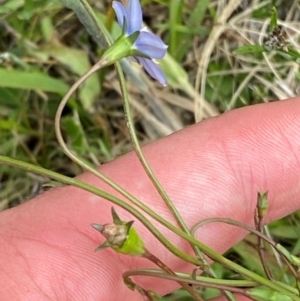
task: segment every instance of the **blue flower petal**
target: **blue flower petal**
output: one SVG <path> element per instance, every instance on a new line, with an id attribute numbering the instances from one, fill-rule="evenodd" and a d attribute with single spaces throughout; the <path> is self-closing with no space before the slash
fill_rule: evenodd
<path id="1" fill-rule="evenodd" d="M 137 31 L 141 30 L 143 20 L 142 13 L 141 5 L 139 0 L 129 0 L 127 8 L 128 18 L 128 29 L 127 34 L 129 34 L 129 35 Z"/>
<path id="2" fill-rule="evenodd" d="M 149 56 L 150 59 L 138 56 L 139 54 L 130 58 L 137 62 L 142 65 L 147 73 L 152 77 L 158 81 L 164 86 L 166 86 L 167 82 L 165 77 L 162 71 L 158 65 L 151 58 L 158 59 L 162 58 L 166 53 L 168 47 L 160 38 L 148 31 L 144 27 L 142 30 L 142 25 L 143 19 L 141 6 L 139 0 L 128 0 L 128 4 L 126 8 L 121 2 L 117 1 L 113 1 L 112 7 L 115 11 L 119 25 L 123 28 L 125 19 L 126 25 L 125 32 L 125 36 L 129 36 L 135 32 L 139 32 L 139 35 L 134 43 L 131 47 L 131 51 L 135 49 L 142 54 Z"/>
<path id="3" fill-rule="evenodd" d="M 128 17 L 127 12 L 125 8 L 121 2 L 117 1 L 113 1 L 112 6 L 114 10 L 119 24 L 121 28 L 123 28 L 124 18 L 125 18 L 127 24 L 127 28 L 128 28 Z M 127 29 L 125 30 L 127 31 Z"/>
<path id="4" fill-rule="evenodd" d="M 163 58 L 166 53 L 168 46 L 157 36 L 150 32 L 143 30 L 141 30 L 139 35 L 137 39 L 134 44 L 137 50 L 147 55 L 152 58 L 156 59 L 160 59 Z"/>
<path id="5" fill-rule="evenodd" d="M 135 58 L 144 68 L 149 75 L 156 80 L 162 84 L 163 86 L 167 86 L 167 82 L 165 77 L 162 71 L 158 65 L 150 59 L 138 57 L 135 57 Z"/>

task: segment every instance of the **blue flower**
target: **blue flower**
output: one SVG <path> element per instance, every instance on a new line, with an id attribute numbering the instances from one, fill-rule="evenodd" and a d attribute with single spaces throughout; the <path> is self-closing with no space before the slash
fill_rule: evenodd
<path id="1" fill-rule="evenodd" d="M 167 82 L 165 77 L 161 69 L 153 59 L 159 59 L 163 58 L 166 53 L 168 47 L 159 37 L 148 31 L 145 27 L 142 29 L 142 11 L 139 0 L 129 0 L 127 7 L 125 7 L 122 3 L 114 0 L 112 6 L 115 11 L 119 25 L 126 31 L 122 34 L 129 36 L 136 32 L 139 32 L 139 34 L 133 45 L 134 49 L 139 53 L 133 56 L 134 60 L 141 64 L 149 75 L 158 81 L 163 85 L 166 86 Z"/>

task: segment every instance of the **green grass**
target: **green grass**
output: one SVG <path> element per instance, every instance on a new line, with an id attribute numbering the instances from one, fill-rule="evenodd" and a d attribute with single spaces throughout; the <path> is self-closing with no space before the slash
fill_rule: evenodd
<path id="1" fill-rule="evenodd" d="M 240 47 L 253 44 L 264 45 L 268 32 L 268 24 L 273 4 L 277 6 L 280 25 L 286 33 L 286 43 L 296 49 L 299 38 L 298 19 L 299 12 L 298 1 L 234 1 L 239 4 L 234 10 L 223 0 L 180 1 L 166 0 L 142 0 L 145 21 L 150 29 L 159 34 L 169 46 L 169 54 L 161 63 L 169 82 L 168 88 L 164 89 L 150 79 L 136 65 L 127 67 L 132 76 L 128 87 L 131 94 L 135 122 L 139 138 L 142 144 L 162 137 L 195 122 L 239 107 L 291 97 L 298 93 L 300 75 L 296 57 L 287 56 L 284 52 L 233 52 Z M 53 129 L 55 110 L 68 87 L 95 63 L 102 51 L 80 23 L 74 12 L 61 6 L 58 1 L 30 0 L 11 0 L 2 2 L 0 11 L 0 154 L 33 163 L 73 177 L 83 171 L 69 160 L 58 146 Z M 97 165 L 104 163 L 126 152 L 131 148 L 123 114 L 123 104 L 119 90 L 118 79 L 113 68 L 107 68 L 89 79 L 72 98 L 64 111 L 62 121 L 63 133 L 69 144 L 81 156 Z M 1 165 L 0 178 L 0 210 L 18 205 L 43 190 L 43 184 L 50 180 L 16 169 Z M 288 244 L 296 255 L 299 251 L 299 216 L 295 215 L 273 224 L 270 229 L 274 235 Z M 120 31 L 115 21 L 109 1 L 90 1 L 91 6 L 96 3 L 97 18 L 102 18 L 113 36 L 117 37 Z M 247 267 L 261 273 L 260 265 L 253 265 L 254 259 L 249 263 L 251 236 L 233 248 L 230 254 Z M 185 292 L 179 292 L 163 300 L 189 300 Z M 229 272 L 216 265 L 217 272 L 221 276 Z M 215 290 L 205 290 L 205 298 L 215 295 Z M 154 101 L 154 95 L 160 99 Z"/>

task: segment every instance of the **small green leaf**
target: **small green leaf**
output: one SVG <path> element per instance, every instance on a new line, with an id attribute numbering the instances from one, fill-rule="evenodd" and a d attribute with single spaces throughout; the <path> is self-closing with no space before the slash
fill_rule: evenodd
<path id="1" fill-rule="evenodd" d="M 297 229 L 290 225 L 283 225 L 279 224 L 278 226 L 271 226 L 272 235 L 277 237 L 281 239 L 298 239 L 299 237 Z"/>
<path id="2" fill-rule="evenodd" d="M 0 68 L 0 87 L 12 88 L 30 90 L 41 90 L 49 92 L 55 92 L 61 94 L 65 94 L 68 90 L 68 85 L 61 81 L 39 72 L 31 72 L 15 70 L 11 70 Z"/>
<path id="3" fill-rule="evenodd" d="M 276 244 L 276 248 L 277 247 L 279 251 L 281 251 L 284 256 L 288 259 L 291 264 L 297 267 L 300 267 L 300 259 L 297 257 L 293 255 L 285 248 L 281 245 L 280 244 Z"/>
<path id="4" fill-rule="evenodd" d="M 89 4 L 87 0 L 57 0 L 61 3 L 75 12 L 78 18 L 85 27 L 89 34 L 91 35 L 101 48 L 105 49 L 108 47 L 107 42 L 103 34 L 102 33 L 105 29 L 103 24 L 99 22 L 98 24 L 97 19 L 93 10 Z"/>
<path id="5" fill-rule="evenodd" d="M 277 28 L 278 27 L 277 22 L 278 17 L 277 13 L 277 9 L 273 6 L 272 9 L 272 13 L 270 19 L 270 31 L 273 32 L 275 28 Z"/>
<path id="6" fill-rule="evenodd" d="M 0 15 L 12 12 L 13 11 L 15 11 L 24 5 L 24 0 L 10 0 L 3 4 L 1 4 L 0 9 Z"/>
<path id="7" fill-rule="evenodd" d="M 297 63 L 299 63 L 300 55 L 299 51 L 298 51 L 295 49 L 291 47 L 287 47 L 287 49 L 285 50 L 281 49 L 277 49 L 278 52 L 285 55 L 288 55 L 295 59 Z"/>
<path id="8" fill-rule="evenodd" d="M 25 5 L 24 6 L 25 10 L 28 10 L 29 11 L 33 9 L 34 5 L 33 0 L 25 0 Z"/>
<path id="9" fill-rule="evenodd" d="M 52 38 L 55 31 L 54 24 L 53 26 L 52 18 L 49 16 L 44 16 L 40 21 L 41 26 L 41 30 L 43 34 L 45 41 L 50 42 Z"/>
<path id="10" fill-rule="evenodd" d="M 86 153 L 86 146 L 85 139 L 86 139 L 83 128 L 82 127 L 79 120 L 75 117 L 71 116 L 67 116 L 63 118 L 63 123 L 68 139 L 69 142 L 77 153 L 84 154 Z"/>
<path id="11" fill-rule="evenodd" d="M 188 86 L 188 75 L 184 69 L 176 60 L 172 58 L 172 56 L 167 53 L 164 58 L 159 61 L 159 65 L 163 71 L 166 76 L 169 85 L 175 88 L 179 88 L 184 89 L 187 84 Z"/>
<path id="12" fill-rule="evenodd" d="M 28 130 L 23 126 L 16 121 L 12 119 L 5 120 L 5 119 L 0 118 L 0 129 L 3 130 L 9 130 L 11 131 L 12 129 L 22 133 L 28 133 Z"/>
<path id="13" fill-rule="evenodd" d="M 260 45 L 246 45 L 238 48 L 234 51 L 234 54 L 239 54 L 256 53 L 261 53 L 266 51 L 265 47 Z"/>

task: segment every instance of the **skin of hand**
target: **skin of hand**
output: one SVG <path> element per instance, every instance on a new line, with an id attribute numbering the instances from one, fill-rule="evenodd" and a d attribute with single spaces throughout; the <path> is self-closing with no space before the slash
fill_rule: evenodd
<path id="1" fill-rule="evenodd" d="M 258 190 L 268 190 L 270 206 L 265 222 L 278 219 L 300 208 L 300 98 L 293 98 L 288 100 L 242 108 L 202 122 L 148 145 L 143 148 L 145 155 L 156 174 L 190 228 L 203 219 L 214 217 L 229 217 L 253 226 L 253 215 L 256 203 L 256 198 Z M 117 300 L 128 301 L 143 300 L 139 293 L 130 291 L 122 282 L 122 272 L 133 268 L 154 267 L 151 263 L 143 259 L 117 254 L 112 249 L 106 249 L 97 253 L 93 251 L 105 239 L 90 226 L 90 223 L 111 223 L 111 203 L 74 187 L 68 186 L 50 190 L 15 208 L 0 213 L 0 240 L 1 244 L 0 269 L 0 299 L 14 301 L 52 301 L 59 300 L 86 301 Z M 101 167 L 99 170 L 114 180 L 155 210 L 159 214 L 173 222 L 173 219 L 140 165 L 134 153 L 129 153 Z M 238 228 L 218 223 L 205 226 L 197 232 L 197 238 L 222 253 L 244 237 L 246 233 Z M 164 248 L 138 220 L 133 224 L 143 238 L 148 249 L 175 270 L 187 271 L 191 272 L 193 267 L 183 263 Z M 161 294 L 169 292 L 178 286 L 168 281 L 154 278 L 138 277 L 134 281 Z M 160 225 L 159 229 L 176 245 L 186 251 L 190 251 L 189 245 Z M 118 195 L 93 175 L 86 173 L 78 177 L 82 180 Z M 132 220 L 131 216 L 119 207 L 114 206 L 122 220 Z M 241 301 L 249 300 L 244 297 L 239 297 Z"/>

